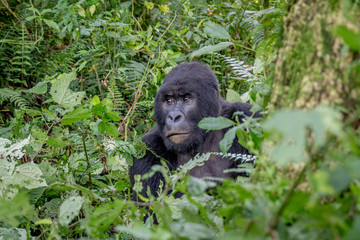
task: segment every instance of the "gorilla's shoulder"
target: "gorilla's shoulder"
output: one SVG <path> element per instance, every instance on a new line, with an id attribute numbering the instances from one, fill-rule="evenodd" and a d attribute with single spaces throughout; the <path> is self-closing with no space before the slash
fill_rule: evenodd
<path id="1" fill-rule="evenodd" d="M 229 102 L 221 98 L 220 101 L 220 115 L 227 118 L 231 119 L 232 118 L 234 113 L 237 112 L 242 112 L 246 115 L 256 117 L 254 118 L 262 117 L 261 113 L 259 112 L 255 112 L 255 113 L 251 111 L 252 105 L 248 103 L 236 102 Z"/>
<path id="2" fill-rule="evenodd" d="M 154 125 L 156 126 L 153 128 L 147 133 L 142 137 L 142 141 L 150 148 L 156 150 L 165 148 L 163 141 L 163 137 L 161 136 L 160 129 L 158 125 Z"/>

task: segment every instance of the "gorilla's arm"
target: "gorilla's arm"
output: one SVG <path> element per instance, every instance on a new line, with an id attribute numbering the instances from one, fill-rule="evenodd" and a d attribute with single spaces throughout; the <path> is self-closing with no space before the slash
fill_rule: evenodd
<path id="1" fill-rule="evenodd" d="M 131 185 L 134 186 L 135 180 L 133 175 L 140 175 L 142 176 L 147 173 L 151 170 L 152 166 L 157 165 L 161 165 L 159 158 L 154 155 L 151 151 L 147 150 L 146 154 L 143 158 L 139 159 L 134 158 L 133 165 L 130 167 L 129 172 Z M 141 139 L 146 144 L 148 148 L 152 149 L 152 151 L 158 154 L 162 157 L 161 155 L 166 154 L 166 149 L 163 143 L 163 141 L 159 133 L 158 126 L 156 126 Z M 156 192 L 158 189 L 159 184 L 160 186 L 160 181 L 165 181 L 161 173 L 157 172 L 151 177 L 145 180 L 141 180 L 143 188 L 141 192 L 141 196 L 148 197 L 146 193 L 148 187 L 150 188 L 152 195 L 157 196 Z M 140 200 L 134 190 L 132 200 L 137 201 L 142 201 Z"/>
<path id="2" fill-rule="evenodd" d="M 229 119 L 235 120 L 233 116 L 235 112 L 242 112 L 247 116 L 251 116 L 255 118 L 261 118 L 262 114 L 259 112 L 255 112 L 255 113 L 251 111 L 252 105 L 247 103 L 236 102 L 232 103 L 228 102 L 221 98 L 220 102 L 221 106 L 221 110 L 220 115 Z M 240 144 L 239 143 L 237 136 L 236 136 L 228 152 L 229 153 L 235 153 L 250 154 L 248 150 Z M 247 176 L 247 172 L 236 172 L 232 173 L 232 175 L 233 179 L 234 178 L 238 176 Z M 231 168 L 237 168 L 240 162 L 239 160 L 234 161 L 233 159 L 232 161 Z M 243 117 L 239 114 L 240 122 Z M 225 129 L 223 133 L 224 134 L 226 133 L 227 129 Z"/>
<path id="3" fill-rule="evenodd" d="M 250 110 L 252 107 L 252 105 L 248 103 L 237 102 L 231 103 L 221 98 L 220 101 L 221 110 L 220 115 L 229 119 L 233 119 L 233 114 L 236 112 L 242 112 L 246 115 L 248 116 L 252 116 L 255 118 L 262 117 L 262 116 L 259 112 L 255 112 L 255 113 Z"/>

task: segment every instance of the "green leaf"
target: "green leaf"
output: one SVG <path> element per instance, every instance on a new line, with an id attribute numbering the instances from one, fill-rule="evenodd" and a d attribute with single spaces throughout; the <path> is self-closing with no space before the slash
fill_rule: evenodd
<path id="1" fill-rule="evenodd" d="M 74 218 L 78 215 L 82 206 L 84 200 L 83 197 L 79 196 L 74 196 L 70 197 L 63 202 L 60 207 L 59 218 L 59 223 L 64 226 L 69 225 Z"/>
<path id="2" fill-rule="evenodd" d="M 53 222 L 49 219 L 42 219 L 37 221 L 36 220 L 35 225 L 51 225 L 52 223 Z"/>
<path id="3" fill-rule="evenodd" d="M 230 148 L 235 138 L 236 134 L 236 129 L 238 128 L 231 128 L 225 133 L 224 137 L 220 142 L 220 150 L 224 153 L 226 153 Z"/>
<path id="4" fill-rule="evenodd" d="M 264 62 L 263 62 L 258 58 L 255 59 L 254 68 L 254 74 L 258 74 L 262 72 L 264 69 Z"/>
<path id="5" fill-rule="evenodd" d="M 100 98 L 96 95 L 92 98 L 91 102 L 93 106 L 94 104 L 94 106 L 100 103 Z"/>
<path id="6" fill-rule="evenodd" d="M 230 102 L 237 102 L 241 101 L 241 97 L 240 94 L 235 91 L 231 89 L 227 89 L 226 100 Z"/>
<path id="7" fill-rule="evenodd" d="M 341 115 L 333 109 L 327 108 L 316 108 L 318 109 L 308 111 L 296 110 L 284 110 L 275 112 L 263 125 L 265 133 L 270 134 L 269 139 L 276 143 L 270 147 L 269 146 L 270 159 L 281 165 L 286 164 L 289 162 L 304 162 L 308 161 L 308 157 L 306 148 L 308 139 L 309 129 L 313 134 L 313 141 L 311 145 L 312 148 L 317 149 L 324 145 L 327 141 L 329 132 L 334 135 L 341 136 L 342 132 Z"/>
<path id="8" fill-rule="evenodd" d="M 30 163 L 23 164 L 18 166 L 15 170 L 11 176 L 3 177 L 2 179 L 2 183 L 6 185 L 17 185 L 21 187 L 23 187 L 27 189 L 32 189 L 47 186 L 46 182 L 43 177 L 43 174 L 38 165 L 30 162 Z"/>
<path id="9" fill-rule="evenodd" d="M 104 129 L 106 133 L 113 137 L 117 137 L 119 135 L 119 131 L 118 133 L 116 126 L 112 123 L 107 123 L 104 125 Z"/>
<path id="10" fill-rule="evenodd" d="M 36 94 L 45 94 L 47 91 L 47 81 L 43 81 L 38 83 L 34 86 L 34 87 L 28 90 L 30 92 Z"/>
<path id="11" fill-rule="evenodd" d="M 217 52 L 222 50 L 234 44 L 231 42 L 221 42 L 221 43 L 214 45 L 212 45 L 206 46 L 200 49 L 195 51 L 189 55 L 189 58 L 192 59 L 197 56 L 199 56 L 207 54 L 214 52 Z"/>
<path id="12" fill-rule="evenodd" d="M 112 112 L 108 112 L 105 114 L 105 118 L 106 116 L 109 120 L 116 121 L 120 121 L 121 119 L 119 115 L 118 116 L 118 112 L 114 111 L 110 111 Z"/>
<path id="13" fill-rule="evenodd" d="M 58 27 L 57 23 L 51 20 L 45 19 L 43 19 L 48 26 L 58 31 L 59 32 L 60 32 L 59 25 Z"/>
<path id="14" fill-rule="evenodd" d="M 235 122 L 227 118 L 223 117 L 219 117 L 215 118 L 213 117 L 209 117 L 201 120 L 198 125 L 201 129 L 212 130 L 218 130 L 230 127 L 235 125 Z"/>
<path id="15" fill-rule="evenodd" d="M 219 39 L 227 39 L 227 40 L 231 38 L 231 37 L 225 28 L 218 24 L 212 22 L 208 22 L 206 23 L 205 24 L 206 28 L 205 26 L 204 32 L 210 37 L 216 38 Z"/>
<path id="16" fill-rule="evenodd" d="M 9 199 L 6 197 L 1 197 L 0 200 L 0 221 L 8 224 L 14 226 L 18 225 L 19 217 L 25 216 L 29 216 L 32 212 L 32 210 L 30 206 L 27 194 L 24 192 L 20 192 L 19 194 L 15 195 L 15 197 L 11 199 Z"/>
<path id="17" fill-rule="evenodd" d="M 339 25 L 341 26 L 337 26 L 336 32 L 338 36 L 340 36 L 343 40 L 352 50 L 360 52 L 360 34 L 357 34 L 353 31 L 349 29 L 345 26 Z"/>
<path id="18" fill-rule="evenodd" d="M 73 71 L 71 73 L 59 75 L 57 79 L 53 82 L 51 88 L 50 93 L 55 102 L 65 108 L 73 108 L 81 103 L 81 101 L 85 95 L 85 92 L 74 92 L 69 89 L 70 82 L 76 79 L 76 73 L 77 72 Z"/>
<path id="19" fill-rule="evenodd" d="M 88 221 L 88 225 L 91 230 L 93 237 L 99 238 L 103 238 L 107 236 L 106 235 L 102 235 L 109 229 L 109 226 L 119 221 L 119 216 L 121 216 L 121 211 L 123 210 L 124 202 L 117 200 L 116 199 L 114 203 L 103 204 L 95 208 L 94 212 L 91 215 Z"/>
<path id="20" fill-rule="evenodd" d="M 89 9 L 91 15 L 93 15 L 96 9 L 96 5 L 92 5 Z"/>
<path id="21" fill-rule="evenodd" d="M 82 120 L 91 118 L 91 114 L 90 114 L 89 110 L 86 109 L 82 107 L 80 107 L 65 115 L 62 120 L 62 124 L 60 125 L 70 125 L 76 122 L 81 122 Z"/>
<path id="22" fill-rule="evenodd" d="M 186 180 L 186 186 L 188 193 L 192 195 L 193 196 L 198 196 L 204 193 L 208 188 L 209 187 L 206 181 L 202 179 L 195 177 L 188 177 Z"/>
<path id="23" fill-rule="evenodd" d="M 112 123 L 107 122 L 107 123 L 103 121 L 100 121 L 98 124 L 98 131 L 101 133 L 105 132 L 104 131 L 111 136 L 116 137 L 119 135 L 119 134 L 115 125 Z"/>
<path id="24" fill-rule="evenodd" d="M 46 142 L 47 145 L 51 146 L 58 147 L 62 148 L 66 146 L 66 142 L 63 140 L 62 140 L 60 136 L 57 137 L 48 139 Z"/>
<path id="25" fill-rule="evenodd" d="M 83 17 L 85 17 L 85 10 L 79 5 L 76 6 L 80 9 L 78 9 L 78 14 Z"/>

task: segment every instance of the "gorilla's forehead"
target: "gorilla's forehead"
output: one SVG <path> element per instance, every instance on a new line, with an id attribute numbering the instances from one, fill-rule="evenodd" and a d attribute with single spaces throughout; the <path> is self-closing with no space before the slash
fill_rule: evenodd
<path id="1" fill-rule="evenodd" d="M 168 81 L 164 83 L 163 83 L 158 92 L 158 94 L 165 95 L 176 95 L 195 94 L 200 94 L 209 91 L 218 91 L 217 85 L 213 85 L 208 82 L 199 80 L 197 79 L 190 78 L 187 78 L 183 79 L 177 79 L 172 81 Z"/>
<path id="2" fill-rule="evenodd" d="M 211 88 L 218 90 L 218 84 L 217 79 L 215 75 L 211 69 L 206 65 L 202 63 L 196 62 L 191 62 L 189 63 L 182 63 L 175 67 L 171 71 L 165 78 L 163 83 L 164 87 L 167 86 L 175 86 L 187 88 L 202 88 L 206 89 Z"/>
<path id="3" fill-rule="evenodd" d="M 183 95 L 191 93 L 196 93 L 198 88 L 193 85 L 193 84 L 182 82 L 167 82 L 167 83 L 162 85 L 159 90 L 158 93 L 158 94 L 165 95 L 175 95 L 173 96 L 179 95 Z"/>

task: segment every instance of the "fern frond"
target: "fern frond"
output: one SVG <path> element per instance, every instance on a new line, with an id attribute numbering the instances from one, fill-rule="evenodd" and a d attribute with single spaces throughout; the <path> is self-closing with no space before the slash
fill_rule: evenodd
<path id="1" fill-rule="evenodd" d="M 244 64 L 244 61 L 240 61 L 234 58 L 229 57 L 216 53 L 215 54 L 223 58 L 224 60 L 227 64 L 232 70 L 235 76 L 236 77 L 232 77 L 233 79 L 246 80 L 246 82 L 256 81 L 257 83 L 259 80 L 259 78 L 255 75 L 252 73 L 254 69 L 254 67 L 253 66 Z"/>
<path id="2" fill-rule="evenodd" d="M 3 88 L 1 89 L 0 90 L 0 103 L 1 105 L 3 101 L 9 101 L 15 105 L 16 106 L 23 109 L 29 109 L 29 102 L 22 96 L 23 92 L 22 90 L 18 91 L 15 91 L 9 88 Z"/>
<path id="3" fill-rule="evenodd" d="M 257 156 L 250 154 L 232 153 L 225 153 L 225 154 L 221 152 L 212 152 L 213 155 L 216 155 L 232 159 L 232 160 L 239 161 L 239 165 L 243 164 L 247 164 L 249 163 L 253 164 L 257 158 Z"/>

